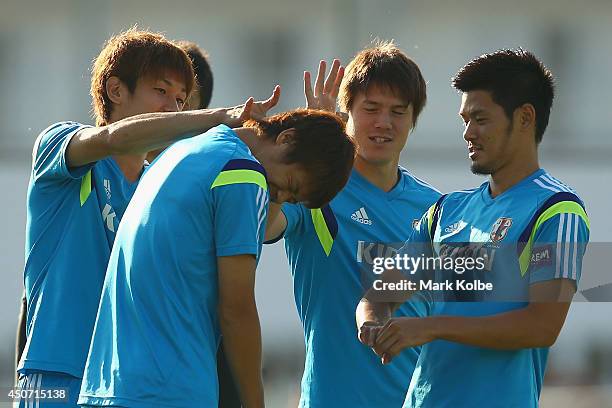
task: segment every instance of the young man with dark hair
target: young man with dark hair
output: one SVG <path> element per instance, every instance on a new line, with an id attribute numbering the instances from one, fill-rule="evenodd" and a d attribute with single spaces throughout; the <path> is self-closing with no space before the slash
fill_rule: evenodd
<path id="1" fill-rule="evenodd" d="M 312 110 L 296 110 L 273 116 L 264 120 L 247 122 L 244 127 L 232 130 L 226 126 L 219 126 L 202 135 L 176 143 L 167 149 L 147 171 L 125 213 L 110 258 L 79 401 L 81 405 L 138 407 L 142 406 L 217 407 L 216 353 L 220 334 L 245 407 L 264 407 L 261 371 L 261 335 L 254 294 L 255 271 L 266 226 L 268 201 L 301 203 L 309 207 L 325 206 L 347 182 L 353 162 L 355 149 L 353 140 L 344 133 L 344 123 L 335 114 Z"/>
<path id="2" fill-rule="evenodd" d="M 409 235 L 414 221 L 440 196 L 439 192 L 398 165 L 400 153 L 426 102 L 426 84 L 417 65 L 392 43 L 382 43 L 359 52 L 344 72 L 338 60 L 334 61 L 328 79 L 324 81 L 325 63 L 321 62 L 313 93 L 309 73 L 305 73 L 305 92 L 308 105 L 334 110 L 338 93 L 341 109 L 348 114 L 347 132 L 355 137 L 358 145 L 357 156 L 348 184 L 330 204 L 318 209 L 289 204 L 271 209 L 268 239 L 283 238 L 293 277 L 295 299 L 303 326 L 306 349 L 306 360 L 302 382 L 300 407 L 398 407 L 403 400 L 418 356 L 418 349 L 407 350 L 390 366 L 381 366 L 374 355 L 356 339 L 353 321 L 355 308 L 371 275 L 372 259 L 380 253 L 395 252 Z M 426 312 L 418 301 L 404 304 L 398 314 L 402 316 L 420 316 Z"/>
<path id="3" fill-rule="evenodd" d="M 389 363 L 405 347 L 422 346 L 418 370 L 414 374 L 404 407 L 498 407 L 537 407 L 541 390 L 549 347 L 554 343 L 562 327 L 581 273 L 581 265 L 589 235 L 589 221 L 582 201 L 572 189 L 539 167 L 537 148 L 548 122 L 554 94 L 552 73 L 531 53 L 520 49 L 499 51 L 478 57 L 461 68 L 453 80 L 453 86 L 462 93 L 460 115 L 465 125 L 463 137 L 467 144 L 472 172 L 489 175 L 489 180 L 473 190 L 454 192 L 443 197 L 423 215 L 418 229 L 406 243 L 403 252 L 410 254 L 417 248 L 425 248 L 429 256 L 457 258 L 467 247 L 477 248 L 483 259 L 489 259 L 489 266 L 473 276 L 491 284 L 491 289 L 464 294 L 444 292 L 442 301 L 434 303 L 432 316 L 423 318 L 390 318 L 396 303 L 375 299 L 376 290 L 370 290 L 359 304 L 356 312 L 361 341 L 373 347 L 384 363 Z M 411 296 L 409 291 L 395 295 Z"/>
<path id="4" fill-rule="evenodd" d="M 237 126 L 253 114 L 260 114 L 276 104 L 278 93 L 266 102 L 254 104 L 251 98 L 242 108 L 180 113 L 194 83 L 194 76 L 190 60 L 183 50 L 160 35 L 145 31 L 129 30 L 109 40 L 94 63 L 92 73 L 91 91 L 97 127 L 93 127 L 74 122 L 60 122 L 44 130 L 36 140 L 33 150 L 33 167 L 28 190 L 27 205 L 25 285 L 27 297 L 27 341 L 18 369 L 20 375 L 19 388 L 31 390 L 61 388 L 67 391 L 63 406 L 50 399 L 21 399 L 20 406 L 36 403 L 41 407 L 52 401 L 54 406 L 75 407 L 108 260 L 118 225 L 142 172 L 146 153 L 197 132 L 203 132 L 221 123 Z"/>

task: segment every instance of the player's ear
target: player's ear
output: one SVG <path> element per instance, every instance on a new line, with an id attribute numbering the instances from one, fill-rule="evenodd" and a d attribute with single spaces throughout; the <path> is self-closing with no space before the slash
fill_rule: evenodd
<path id="1" fill-rule="evenodd" d="M 110 76 L 106 82 L 105 87 L 106 93 L 111 102 L 115 104 L 120 105 L 123 100 L 127 94 L 127 88 L 119 78 L 115 76 Z"/>
<path id="2" fill-rule="evenodd" d="M 527 103 L 520 106 L 515 112 L 517 114 L 518 124 L 522 130 L 529 130 L 532 126 L 535 128 L 536 113 L 533 104 Z"/>
<path id="3" fill-rule="evenodd" d="M 276 139 L 276 144 L 291 144 L 296 134 L 296 129 L 294 128 L 289 128 L 279 133 Z"/>

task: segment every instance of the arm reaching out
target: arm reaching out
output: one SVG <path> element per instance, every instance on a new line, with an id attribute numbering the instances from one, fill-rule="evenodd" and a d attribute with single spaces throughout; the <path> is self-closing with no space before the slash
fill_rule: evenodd
<path id="1" fill-rule="evenodd" d="M 229 108 L 209 109 L 181 112 L 165 112 L 147 113 L 126 118 L 105 126 L 99 127 L 86 128 L 80 131 L 71 139 L 66 152 L 66 159 L 69 167 L 74 168 L 114 155 L 131 154 L 143 154 L 156 149 L 165 147 L 177 140 L 207 131 L 211 128 L 220 124 L 225 124 L 231 127 L 239 126 L 248 119 L 261 119 L 266 115 L 267 111 L 276 105 L 280 97 L 280 87 L 276 86 L 271 97 L 263 101 L 255 102 L 251 96 L 243 105 Z"/>

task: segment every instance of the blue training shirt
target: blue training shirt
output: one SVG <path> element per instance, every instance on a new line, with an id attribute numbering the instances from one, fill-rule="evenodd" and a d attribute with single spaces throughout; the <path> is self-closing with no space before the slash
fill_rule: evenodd
<path id="1" fill-rule="evenodd" d="M 295 301 L 304 331 L 306 358 L 301 387 L 300 407 L 399 407 L 403 402 L 418 355 L 418 349 L 407 349 L 389 365 L 384 366 L 372 351 L 358 341 L 355 320 L 355 309 L 372 279 L 372 262 L 375 257 L 388 256 L 397 252 L 424 211 L 440 197 L 439 192 L 400 167 L 398 171 L 399 181 L 391 191 L 385 192 L 369 182 L 354 169 L 345 188 L 324 209 L 310 210 L 301 205 L 284 204 L 282 208 L 288 224 L 285 234 L 285 246 L 293 278 Z M 423 316 L 426 312 L 425 302 L 412 301 L 403 305 L 397 314 L 401 316 Z"/>
<path id="2" fill-rule="evenodd" d="M 488 181 L 475 189 L 451 193 L 430 209 L 421 220 L 418 229 L 402 249 L 402 253 L 409 253 L 420 242 L 429 243 L 430 254 L 439 256 L 442 248 L 459 247 L 466 243 L 478 244 L 478 254 L 486 257 L 485 268 L 472 274 L 465 272 L 459 280 L 490 282 L 494 286 L 492 291 L 481 290 L 471 291 L 456 286 L 444 293 L 443 301 L 435 302 L 433 308 L 434 315 L 477 316 L 492 315 L 525 307 L 529 301 L 529 286 L 535 283 L 559 279 L 569 279 L 578 283 L 581 273 L 581 264 L 589 235 L 589 221 L 582 201 L 573 190 L 544 170 L 540 169 L 496 197 L 491 198 Z M 514 350 L 487 349 L 437 339 L 423 346 L 404 406 L 412 408 L 463 407 L 537 407 L 542 385 L 549 348 L 534 348 Z"/>
<path id="3" fill-rule="evenodd" d="M 128 182 L 114 160 L 109 158 L 77 168 L 69 169 L 66 163 L 66 149 L 72 137 L 80 130 L 88 126 L 73 122 L 62 122 L 50 126 L 39 135 L 33 150 L 33 165 L 27 194 L 26 257 L 24 274 L 27 302 L 27 343 L 17 371 L 36 370 L 59 372 L 82 377 L 109 256 L 117 227 L 136 185 Z"/>
<path id="4" fill-rule="evenodd" d="M 79 401 L 82 405 L 145 407 L 158 406 L 169 407 L 218 406 L 216 356 L 220 335 L 217 313 L 218 295 L 217 257 L 250 254 L 259 257 L 263 240 L 269 197 L 264 169 L 234 132 L 226 126 L 219 126 L 201 135 L 175 143 L 160 156 L 144 175 L 122 221 L 110 259 Z"/>

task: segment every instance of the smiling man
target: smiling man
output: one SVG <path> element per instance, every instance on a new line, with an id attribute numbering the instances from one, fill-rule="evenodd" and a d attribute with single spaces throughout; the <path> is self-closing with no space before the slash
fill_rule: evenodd
<path id="1" fill-rule="evenodd" d="M 396 252 L 410 234 L 414 221 L 440 196 L 439 192 L 398 165 L 401 152 L 426 102 L 426 84 L 416 63 L 391 43 L 382 43 L 358 53 L 348 66 L 345 76 L 338 60 L 334 62 L 328 77 L 324 82 L 325 64 L 321 62 L 313 93 L 309 73 L 305 73 L 305 92 L 308 105 L 334 110 L 338 93 L 341 110 L 348 113 L 347 132 L 355 137 L 358 145 L 357 156 L 348 184 L 330 204 L 318 209 L 309 209 L 302 205 L 284 204 L 281 211 L 272 205 L 268 239 L 284 237 L 293 280 L 295 300 L 303 326 L 306 349 L 306 359 L 302 381 L 300 407 L 396 407 L 402 404 L 418 355 L 418 349 L 407 350 L 390 366 L 381 366 L 374 355 L 355 338 L 354 311 L 371 274 L 372 258 L 381 253 Z M 397 313 L 402 316 L 420 316 L 426 313 L 422 303 L 412 302 L 404 305 Z"/>
<path id="2" fill-rule="evenodd" d="M 358 305 L 357 316 L 361 341 L 373 347 L 384 363 L 392 361 L 403 348 L 423 345 L 422 350 L 404 407 L 537 407 L 549 350 L 561 330 L 581 274 L 581 265 L 589 235 L 589 221 L 582 201 L 572 189 L 538 166 L 538 147 L 548 123 L 554 94 L 552 73 L 531 53 L 520 49 L 499 51 L 476 58 L 460 69 L 453 81 L 455 88 L 462 92 L 460 114 L 465 126 L 463 137 L 466 142 L 473 173 L 488 175 L 489 180 L 473 190 L 454 192 L 443 197 L 422 217 L 418 229 L 407 242 L 403 252 L 410 254 L 425 248 L 429 255 L 459 258 L 473 244 L 488 255 L 491 266 L 475 280 L 488 279 L 498 287 L 492 294 L 477 291 L 468 296 L 457 292 L 444 294 L 444 298 L 433 306 L 432 316 L 424 318 L 390 318 L 397 304 L 376 299 L 375 291 L 370 291 Z M 444 248 L 454 249 L 443 256 Z"/>
<path id="3" fill-rule="evenodd" d="M 24 276 L 27 301 L 27 341 L 18 369 L 20 375 L 19 387 L 27 390 L 66 389 L 68 397 L 63 405 L 50 401 L 31 399 L 19 401 L 22 407 L 30 404 L 75 407 L 97 311 L 106 268 L 117 228 L 142 172 L 146 153 L 152 149 L 164 147 L 177 140 L 220 124 L 239 125 L 254 111 L 265 111 L 276 103 L 278 92 L 267 101 L 255 105 L 251 100 L 241 109 L 220 109 L 213 111 L 179 112 L 193 87 L 194 76 L 190 60 L 183 50 L 160 35 L 145 31 L 129 30 L 110 39 L 95 61 L 92 70 L 91 91 L 97 127 L 72 122 L 60 122 L 44 130 L 36 140 L 32 153 L 33 163 L 27 199 L 26 252 Z"/>
<path id="4" fill-rule="evenodd" d="M 119 228 L 110 259 L 79 401 L 81 405 L 135 407 L 165 406 L 180 407 L 212 407 L 218 404 L 216 354 L 221 333 L 225 352 L 245 407 L 264 407 L 261 371 L 261 343 L 260 328 L 254 293 L 255 271 L 263 240 L 269 199 L 277 203 L 297 201 L 309 207 L 325 206 L 346 183 L 353 163 L 355 147 L 352 140 L 344 132 L 344 123 L 334 114 L 311 110 L 296 110 L 273 116 L 264 120 L 247 122 L 246 127 L 236 129 L 220 126 L 202 135 L 176 143 L 165 151 L 143 177 Z"/>

